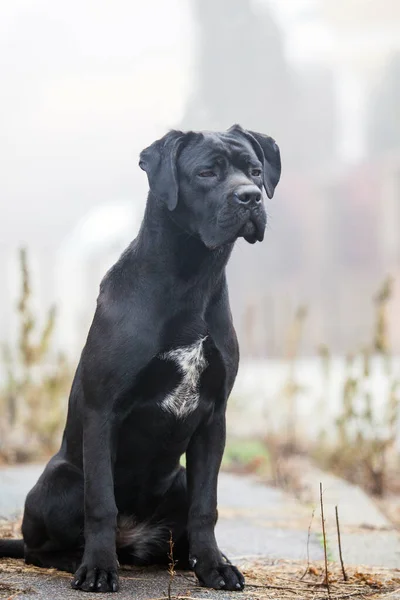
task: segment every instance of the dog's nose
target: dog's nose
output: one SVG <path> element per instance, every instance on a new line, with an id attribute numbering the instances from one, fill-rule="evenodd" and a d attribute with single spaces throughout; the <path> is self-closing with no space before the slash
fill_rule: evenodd
<path id="1" fill-rule="evenodd" d="M 260 190 L 255 186 L 245 186 L 245 187 L 237 189 L 234 194 L 234 199 L 239 203 L 245 205 L 253 205 L 260 204 L 262 199 L 262 195 Z"/>

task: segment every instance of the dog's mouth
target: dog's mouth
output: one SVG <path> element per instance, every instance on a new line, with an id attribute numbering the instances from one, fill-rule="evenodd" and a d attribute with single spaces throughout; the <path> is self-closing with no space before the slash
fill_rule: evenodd
<path id="1" fill-rule="evenodd" d="M 248 243 L 253 244 L 257 241 L 261 242 L 264 238 L 264 226 L 256 220 L 249 219 L 240 229 L 238 233 L 238 237 L 243 237 Z"/>

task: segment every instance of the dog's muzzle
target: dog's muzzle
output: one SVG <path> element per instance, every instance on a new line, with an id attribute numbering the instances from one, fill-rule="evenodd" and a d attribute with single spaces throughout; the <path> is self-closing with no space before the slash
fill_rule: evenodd
<path id="1" fill-rule="evenodd" d="M 254 220 L 249 220 L 243 225 L 239 231 L 238 237 L 242 237 L 249 243 L 253 244 L 257 241 L 261 242 L 264 238 L 264 234 L 265 226 L 260 225 L 259 221 Z"/>

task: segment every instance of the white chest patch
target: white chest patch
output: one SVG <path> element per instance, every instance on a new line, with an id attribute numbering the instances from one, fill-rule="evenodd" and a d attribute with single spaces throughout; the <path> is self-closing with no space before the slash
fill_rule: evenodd
<path id="1" fill-rule="evenodd" d="M 174 390 L 164 398 L 161 405 L 163 409 L 172 413 L 178 417 L 183 417 L 189 414 L 197 408 L 199 401 L 199 382 L 201 374 L 207 366 L 207 362 L 204 356 L 203 346 L 206 336 L 198 341 L 191 345 L 174 349 L 161 355 L 162 359 L 174 361 L 182 375 L 182 380 Z"/>

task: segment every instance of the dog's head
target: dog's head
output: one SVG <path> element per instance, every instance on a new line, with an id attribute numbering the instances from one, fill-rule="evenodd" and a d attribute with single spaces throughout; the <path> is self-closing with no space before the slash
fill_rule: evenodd
<path id="1" fill-rule="evenodd" d="M 139 165 L 147 174 L 152 195 L 160 202 L 165 204 L 175 222 L 186 231 L 199 237 L 208 248 L 215 248 L 234 241 L 239 237 L 243 237 L 250 243 L 263 240 L 267 217 L 264 205 L 265 194 L 271 199 L 280 178 L 281 168 L 279 148 L 272 138 L 262 134 L 242 129 L 239 125 L 235 125 L 223 133 L 204 132 L 188 132 L 172 131 L 141 152 Z"/>

